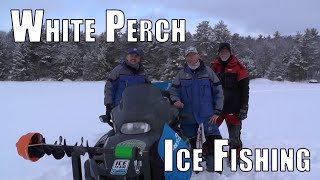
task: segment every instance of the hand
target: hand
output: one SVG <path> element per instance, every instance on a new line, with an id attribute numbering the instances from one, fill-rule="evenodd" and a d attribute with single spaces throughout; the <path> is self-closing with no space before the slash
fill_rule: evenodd
<path id="1" fill-rule="evenodd" d="M 209 123 L 210 124 L 212 124 L 216 123 L 217 120 L 219 116 L 215 114 L 210 118 Z"/>
<path id="2" fill-rule="evenodd" d="M 247 117 L 248 110 L 248 106 L 243 107 L 245 108 L 241 108 L 237 117 L 238 120 L 241 121 L 246 119 Z"/>
<path id="3" fill-rule="evenodd" d="M 176 101 L 174 104 L 175 107 L 180 109 L 183 108 L 184 104 L 180 101 Z"/>

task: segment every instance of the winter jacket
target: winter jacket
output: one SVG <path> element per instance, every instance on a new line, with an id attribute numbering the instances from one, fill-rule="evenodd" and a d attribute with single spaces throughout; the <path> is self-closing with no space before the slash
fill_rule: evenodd
<path id="1" fill-rule="evenodd" d="M 212 70 L 208 67 L 204 65 L 202 61 L 201 60 L 200 66 L 196 70 L 192 70 L 186 65 L 178 74 L 173 81 L 170 91 L 170 97 L 173 102 L 177 101 L 181 101 L 184 105 L 181 111 L 181 113 L 191 114 L 194 120 L 199 124 L 209 121 L 210 117 L 215 114 L 219 115 L 222 109 L 223 105 L 223 93 L 221 85 L 218 78 Z"/>
<path id="2" fill-rule="evenodd" d="M 104 96 L 105 94 L 104 103 L 106 107 L 108 103 L 109 104 L 112 104 L 113 108 L 114 107 L 120 104 L 121 97 L 124 90 L 127 86 L 129 86 L 146 83 L 150 83 L 150 82 L 145 71 L 145 70 L 141 64 L 140 63 L 139 69 L 135 69 L 127 65 L 126 61 L 123 61 L 123 62 L 114 68 L 109 75 L 108 79 L 105 85 Z"/>
<path id="3" fill-rule="evenodd" d="M 224 106 L 222 112 L 223 114 L 238 113 L 242 107 L 248 109 L 249 91 L 249 80 L 247 72 L 245 68 L 237 58 L 235 55 L 231 55 L 229 59 L 224 62 L 219 58 L 213 60 L 211 68 L 216 73 L 219 78 L 223 88 L 224 94 Z"/>

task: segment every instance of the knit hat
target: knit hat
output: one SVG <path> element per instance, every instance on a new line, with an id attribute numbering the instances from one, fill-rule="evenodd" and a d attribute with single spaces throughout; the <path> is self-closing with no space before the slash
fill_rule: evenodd
<path id="1" fill-rule="evenodd" d="M 229 43 L 225 42 L 221 43 L 220 42 L 218 52 L 219 54 L 222 49 L 226 49 L 229 50 L 229 51 L 231 55 L 232 50 L 231 49 L 231 45 Z"/>

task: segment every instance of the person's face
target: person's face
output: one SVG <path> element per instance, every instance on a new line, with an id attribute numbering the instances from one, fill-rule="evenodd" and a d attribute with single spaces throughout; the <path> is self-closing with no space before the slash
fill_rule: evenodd
<path id="1" fill-rule="evenodd" d="M 229 50 L 227 49 L 222 49 L 219 53 L 219 57 L 220 57 L 222 61 L 227 61 L 231 55 Z"/>
<path id="2" fill-rule="evenodd" d="M 192 52 L 188 54 L 187 53 L 186 59 L 188 64 L 193 65 L 194 65 L 199 61 L 200 57 L 198 53 Z"/>
<path id="3" fill-rule="evenodd" d="M 140 56 L 134 53 L 130 54 L 128 54 L 127 57 L 128 62 L 132 64 L 136 64 L 140 62 Z"/>

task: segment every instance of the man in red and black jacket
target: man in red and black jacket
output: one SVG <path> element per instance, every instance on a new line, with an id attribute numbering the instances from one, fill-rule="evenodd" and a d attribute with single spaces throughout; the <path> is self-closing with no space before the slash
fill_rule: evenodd
<path id="1" fill-rule="evenodd" d="M 222 85 L 224 94 L 224 106 L 221 114 L 215 123 L 220 126 L 225 119 L 228 128 L 229 138 L 229 143 L 230 149 L 237 149 L 237 161 L 239 164 L 239 153 L 242 148 L 242 142 L 240 136 L 241 135 L 242 121 L 247 118 L 248 107 L 249 93 L 249 81 L 248 74 L 245 67 L 242 65 L 236 56 L 232 54 L 231 47 L 229 43 L 220 43 L 218 53 L 219 57 L 213 60 L 211 67 L 218 77 Z M 229 157 L 230 159 L 230 152 Z"/>

